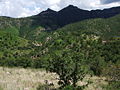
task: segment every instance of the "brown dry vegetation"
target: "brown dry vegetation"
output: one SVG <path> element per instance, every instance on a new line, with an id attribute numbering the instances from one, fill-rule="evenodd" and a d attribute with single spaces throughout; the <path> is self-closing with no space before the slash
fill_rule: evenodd
<path id="1" fill-rule="evenodd" d="M 36 90 L 36 88 L 39 84 L 43 85 L 41 84 L 45 84 L 45 80 L 46 80 L 50 81 L 54 83 L 57 88 L 58 84 L 57 86 L 57 80 L 55 79 L 57 76 L 56 74 L 52 73 L 47 73 L 43 70 L 34 69 L 30 69 L 16 68 L 6 68 L 0 67 L 0 85 L 2 89 L 3 87 L 3 90 Z"/>
<path id="2" fill-rule="evenodd" d="M 39 86 L 37 85 L 41 85 L 45 84 L 45 80 L 49 80 L 47 81 L 54 83 L 55 88 L 56 87 L 59 87 L 57 83 L 59 81 L 57 80 L 58 76 L 54 73 L 46 73 L 46 71 L 41 69 L 31 69 L 15 68 L 6 68 L 0 67 L 0 87 L 4 89 L 2 90 L 37 90 L 35 89 Z M 93 77 L 87 76 L 86 76 L 82 82 L 78 82 L 77 84 L 79 85 L 83 85 L 87 84 L 88 80 L 92 82 L 92 83 L 88 85 L 89 86 L 84 89 L 86 90 L 102 90 L 101 86 L 103 85 L 107 85 L 107 83 L 104 79 L 104 78 Z"/>

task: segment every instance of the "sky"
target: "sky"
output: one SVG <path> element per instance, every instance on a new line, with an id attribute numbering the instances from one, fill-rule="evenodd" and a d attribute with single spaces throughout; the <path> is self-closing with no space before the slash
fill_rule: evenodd
<path id="1" fill-rule="evenodd" d="M 90 10 L 101 9 L 113 7 L 120 6 L 120 0 L 0 0 L 0 16 L 6 16 L 18 18 L 19 17 L 25 17 L 38 14 L 39 13 L 47 9 L 48 8 L 52 9 L 56 11 L 58 11 L 65 7 L 69 5 L 73 5 L 78 7 L 82 9 Z"/>

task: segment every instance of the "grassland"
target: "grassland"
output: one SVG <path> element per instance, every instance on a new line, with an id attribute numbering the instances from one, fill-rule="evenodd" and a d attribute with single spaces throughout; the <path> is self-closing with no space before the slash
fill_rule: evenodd
<path id="1" fill-rule="evenodd" d="M 47 73 L 43 70 L 28 69 L 18 68 L 6 68 L 0 67 L 0 85 L 2 89 L 3 87 L 3 90 L 36 90 L 36 87 L 41 84 L 41 85 L 46 83 L 43 81 L 47 80 L 53 82 L 57 88 L 57 80 L 55 79 L 57 76 L 56 74 L 52 73 Z"/>
<path id="2" fill-rule="evenodd" d="M 41 69 L 31 69 L 15 68 L 10 68 L 0 67 L 0 85 L 1 89 L 0 90 L 37 90 L 35 89 L 39 86 L 37 85 L 43 85 L 45 84 L 45 80 L 49 80 L 47 81 L 54 83 L 54 87 L 56 87 L 56 88 L 60 86 L 57 83 L 57 81 L 59 80 L 55 79 L 59 77 L 54 73 L 46 73 L 46 71 Z M 89 79 L 92 83 L 88 85 L 89 86 L 84 89 L 86 90 L 105 90 L 103 89 L 102 88 L 103 85 L 107 85 L 107 83 L 104 78 L 96 77 L 95 76 L 93 77 L 86 76 L 82 82 L 80 81 L 76 84 L 80 85 L 84 85 L 88 83 L 85 82 L 88 82 Z"/>

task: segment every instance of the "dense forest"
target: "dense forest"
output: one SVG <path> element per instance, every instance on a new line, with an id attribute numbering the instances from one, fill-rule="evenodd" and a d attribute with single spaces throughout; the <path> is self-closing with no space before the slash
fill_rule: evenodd
<path id="1" fill-rule="evenodd" d="M 13 19 L 4 17 L 0 17 L 0 66 L 7 67 L 13 67 L 34 68 L 43 68 L 47 70 L 45 71 L 53 72 L 57 73 L 59 76 L 59 82 L 58 82 L 61 87 L 60 88 L 64 90 L 81 90 L 88 86 L 77 86 L 76 84 L 78 81 L 83 79 L 86 75 L 90 75 L 101 76 L 106 77 L 106 79 L 109 83 L 109 85 L 108 86 L 104 86 L 105 90 L 119 90 L 120 88 L 120 15 L 118 15 L 113 17 L 105 19 L 97 18 L 99 19 L 91 19 L 67 25 L 54 31 L 46 31 L 44 27 L 36 25 L 35 26 L 33 22 L 30 18 L 24 19 L 25 18 L 19 19 Z M 88 84 L 90 83 L 89 81 Z"/>

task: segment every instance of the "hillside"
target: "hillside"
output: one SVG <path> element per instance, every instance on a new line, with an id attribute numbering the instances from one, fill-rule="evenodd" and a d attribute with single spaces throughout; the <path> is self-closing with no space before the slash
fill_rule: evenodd
<path id="1" fill-rule="evenodd" d="M 91 42 L 92 44 L 92 39 L 94 44 L 94 41 L 98 41 L 98 43 L 104 45 L 105 42 L 107 46 L 107 43 L 112 43 L 110 44 L 114 43 L 115 40 L 116 44 L 118 41 L 118 45 L 117 49 L 119 47 L 120 27 L 120 15 L 119 15 L 109 18 L 105 19 L 97 18 L 99 19 L 94 19 L 84 20 L 84 21 L 71 24 L 67 25 L 66 26 L 55 31 L 50 32 L 50 33 L 48 32 L 44 38 L 44 42 L 42 42 L 42 46 L 37 47 L 35 51 L 35 52 L 39 52 L 37 57 L 35 58 L 41 58 L 41 56 L 45 55 L 43 54 L 47 55 L 44 53 L 50 51 L 47 49 L 53 49 L 51 53 L 53 53 L 55 52 L 54 49 L 56 50 L 57 48 L 61 50 L 66 48 L 70 48 L 69 44 L 70 46 L 73 43 L 79 47 L 80 42 L 86 44 L 84 43 L 88 44 L 87 43 Z M 35 53 L 36 57 L 37 56 L 36 54 L 38 53 Z M 73 49 L 72 49 L 73 51 L 75 50 Z M 76 43 L 78 42 L 79 44 Z M 118 50 L 118 52 L 117 55 L 119 52 Z M 112 47 L 111 49 L 113 49 Z M 88 42 L 87 41 L 88 39 Z"/>
<path id="2" fill-rule="evenodd" d="M 50 72 L 55 73 L 59 76 L 58 83 L 61 88 L 66 88 L 62 90 L 68 90 L 69 87 L 71 90 L 78 89 L 83 90 L 93 83 L 95 83 L 88 80 L 86 84 L 81 86 L 77 85 L 78 81 L 82 81 L 85 77 L 87 75 L 100 77 L 104 77 L 108 85 L 102 86 L 103 90 L 119 90 L 120 80 L 120 43 L 120 22 L 119 7 L 105 10 L 99 10 L 94 12 L 106 12 L 108 16 L 99 17 L 95 15 L 95 17 L 86 18 L 85 13 L 92 12 L 95 11 L 87 11 L 81 10 L 74 6 L 70 6 L 58 12 L 49 9 L 43 12 L 38 15 L 26 18 L 18 18 L 0 17 L 0 66 L 7 67 L 12 67 L 35 68 L 42 68 L 46 69 L 46 71 Z M 63 18 L 55 19 L 55 13 L 60 13 L 64 17 L 64 12 L 70 14 L 71 10 L 76 13 L 81 12 L 84 18 L 75 18 L 70 16 L 68 21 L 67 18 L 64 20 L 60 19 Z M 109 14 L 108 10 L 112 10 L 110 14 Z M 56 20 L 60 20 L 59 24 Z M 67 24 L 71 22 L 73 24 Z M 42 88 L 46 88 L 45 86 Z"/>
<path id="3" fill-rule="evenodd" d="M 3 24 L 0 30 L 0 44 L 2 48 L 1 49 L 0 56 L 1 58 L 5 58 L 8 57 L 8 59 L 12 57 L 12 58 L 14 57 L 18 58 L 22 56 L 23 55 L 27 55 L 32 51 L 34 51 L 35 47 L 40 46 L 43 48 L 47 45 L 49 46 L 51 44 L 48 44 L 44 45 L 45 41 L 46 43 L 50 40 L 54 38 L 55 38 L 56 35 L 53 33 L 58 33 L 58 36 L 60 33 L 61 38 L 66 39 L 66 37 L 70 37 L 72 40 L 72 37 L 76 37 L 76 35 L 72 35 L 72 33 L 76 33 L 80 34 L 82 33 L 91 34 L 99 36 L 102 40 L 108 40 L 112 38 L 119 38 L 120 32 L 120 15 L 119 15 L 106 19 L 100 19 L 102 18 L 97 19 L 83 20 L 85 21 L 75 23 L 73 24 L 68 25 L 55 31 L 50 32 L 46 32 L 44 28 L 40 26 L 34 27 L 34 26 L 32 27 L 30 23 L 30 19 L 25 19 L 27 20 L 21 19 L 14 19 L 2 17 L 1 20 L 6 19 L 6 24 L 2 23 L 2 21 L 0 23 L 1 23 Z M 13 24 L 16 23 L 16 26 Z M 29 24 L 28 22 L 29 20 Z M 58 38 L 57 36 L 56 38 Z M 53 40 L 52 42 L 54 42 Z M 23 23 L 20 23 L 21 22 Z M 67 35 L 69 36 L 66 36 Z M 36 51 L 35 52 L 36 54 Z"/>
<path id="4" fill-rule="evenodd" d="M 12 32 L 14 32 L 11 30 L 15 30 L 13 31 L 20 36 L 27 39 L 41 38 L 45 37 L 46 36 L 46 32 L 53 31 L 62 27 L 68 24 L 69 24 L 85 20 L 89 19 L 98 18 L 107 18 L 112 17 L 116 15 L 120 14 L 120 7 L 115 7 L 107 9 L 101 10 L 95 10 L 89 11 L 80 9 L 75 6 L 71 5 L 69 5 L 69 6 L 57 12 L 50 9 L 47 10 L 42 12 L 37 15 L 25 18 L 16 18 L 4 17 L 0 17 L 0 30 L 6 30 Z M 39 34 L 42 32 L 44 32 L 44 36 L 43 33 L 41 37 L 39 37 Z M 113 23 L 112 20 L 111 23 Z"/>
<path id="5" fill-rule="evenodd" d="M 66 87 L 66 90 L 68 90 L 67 89 L 66 85 L 70 85 L 75 86 L 73 87 L 68 87 L 72 90 L 76 87 L 76 83 L 80 80 L 82 81 L 87 74 L 92 75 L 103 77 L 104 76 L 109 84 L 105 86 L 103 86 L 102 90 L 118 90 L 120 89 L 119 85 L 120 85 L 120 57 L 120 21 L 120 15 L 118 15 L 111 18 L 105 19 L 92 19 L 68 25 L 62 28 L 52 32 L 51 33 L 42 44 L 43 45 L 35 48 L 35 52 L 32 52 L 33 59 L 39 62 L 39 66 L 37 63 L 37 67 L 42 67 L 47 69 L 48 71 L 53 72 L 58 74 L 60 79 L 58 83 L 62 86 L 60 87 Z M 86 85 L 82 87 L 83 86 L 78 87 L 78 90 L 79 90 L 79 88 L 82 88 L 82 90 L 86 90 L 84 88 L 89 86 L 89 84 L 94 83 L 88 81 Z"/>
<path id="6" fill-rule="evenodd" d="M 120 28 L 119 30 L 120 26 L 120 15 L 119 15 L 106 19 L 100 19 L 102 18 L 95 19 L 83 20 L 85 21 L 74 23 L 75 24 L 66 25 L 66 26 L 62 28 L 57 30 L 59 32 L 64 32 L 64 34 L 65 34 L 69 32 L 78 32 L 93 33 L 104 38 L 105 39 L 106 37 L 106 39 L 108 38 L 120 36 Z"/>

